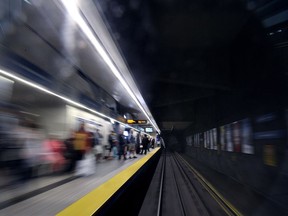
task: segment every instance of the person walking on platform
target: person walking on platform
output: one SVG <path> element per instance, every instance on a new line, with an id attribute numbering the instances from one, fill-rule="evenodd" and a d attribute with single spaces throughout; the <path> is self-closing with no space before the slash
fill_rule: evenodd
<path id="1" fill-rule="evenodd" d="M 85 129 L 85 124 L 81 123 L 79 130 L 75 133 L 74 142 L 74 146 L 77 158 L 75 173 L 76 176 L 88 176 L 94 174 L 96 165 L 95 160 L 95 156 L 93 152 L 92 144 L 91 143 L 92 137 L 91 133 L 87 132 Z"/>
<path id="2" fill-rule="evenodd" d="M 149 140 L 146 134 L 144 134 L 144 138 L 142 140 L 142 146 L 143 146 L 140 152 L 140 154 L 143 154 L 143 152 L 146 156 L 147 152 L 147 149 L 149 144 Z"/>
<path id="3" fill-rule="evenodd" d="M 74 148 L 75 152 L 76 160 L 82 160 L 88 146 L 89 135 L 86 131 L 85 128 L 85 124 L 83 123 L 81 123 L 79 128 L 78 131 L 75 132 L 74 137 Z"/>
<path id="4" fill-rule="evenodd" d="M 122 130 L 119 131 L 118 140 L 119 147 L 118 154 L 118 159 L 120 160 L 122 155 L 123 155 L 123 159 L 126 160 L 126 149 L 127 151 L 126 147 L 127 148 L 126 144 L 126 140 L 123 134 Z"/>

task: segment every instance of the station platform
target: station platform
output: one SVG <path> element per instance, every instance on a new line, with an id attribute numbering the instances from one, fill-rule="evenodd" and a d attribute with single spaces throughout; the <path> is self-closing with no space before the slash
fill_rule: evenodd
<path id="1" fill-rule="evenodd" d="M 91 215 L 95 212 L 123 185 L 155 154 L 161 149 L 159 147 L 151 150 L 145 155 L 137 155 L 137 158 L 133 159 L 121 160 L 116 159 L 108 160 L 104 160 L 96 164 L 95 172 L 93 175 L 81 177 L 72 174 L 53 176 L 48 176 L 34 179 L 28 182 L 24 185 L 20 187 L 2 188 L 0 192 L 0 216 L 13 215 L 17 216 L 30 215 Z"/>

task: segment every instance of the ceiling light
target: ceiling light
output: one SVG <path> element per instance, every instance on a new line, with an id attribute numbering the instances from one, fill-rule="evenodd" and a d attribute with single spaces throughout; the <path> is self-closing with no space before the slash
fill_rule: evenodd
<path id="1" fill-rule="evenodd" d="M 6 78 L 7 77 L 0 76 L 0 80 L 6 81 L 12 83 L 14 83 L 14 81 Z"/>
<path id="2" fill-rule="evenodd" d="M 39 85 L 24 79 L 9 72 L 0 69 L 0 74 L 1 74 L 8 77 L 18 81 L 36 89 L 59 98 L 77 107 L 81 108 L 104 118 L 106 118 L 110 120 L 112 122 L 117 122 L 122 125 L 126 127 L 132 128 L 138 131 L 137 129 L 130 126 L 110 117 L 103 114 L 79 103 L 68 98 L 64 96 L 60 95 L 45 88 Z"/>
<path id="3" fill-rule="evenodd" d="M 26 1 L 26 3 L 31 5 L 31 2 L 27 0 L 24 0 L 25 3 Z"/>
<path id="4" fill-rule="evenodd" d="M 145 110 L 140 103 L 135 95 L 132 91 L 129 86 L 124 79 L 121 74 L 116 67 L 110 57 L 102 46 L 100 42 L 94 35 L 92 31 L 85 21 L 84 20 L 79 12 L 77 5 L 77 1 L 75 0 L 61 0 L 62 4 L 63 4 L 73 20 L 76 22 L 95 48 L 107 65 L 123 86 L 131 97 L 135 102 L 151 123 L 157 132 L 161 133 L 160 132 L 159 128 L 154 124 Z"/>
<path id="5" fill-rule="evenodd" d="M 37 117 L 41 116 L 38 114 L 36 114 L 24 111 L 20 111 L 20 113 L 21 113 L 34 116 Z"/>

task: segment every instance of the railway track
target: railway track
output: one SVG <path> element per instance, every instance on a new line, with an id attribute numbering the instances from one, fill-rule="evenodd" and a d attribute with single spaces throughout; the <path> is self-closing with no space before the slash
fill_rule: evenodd
<path id="1" fill-rule="evenodd" d="M 233 216 L 235 215 L 240 216 L 241 214 L 210 185 L 206 180 L 177 153 L 163 151 L 163 152 L 151 184 L 141 209 L 139 215 L 176 216 L 196 215 L 207 216 L 221 216 L 226 215 Z"/>

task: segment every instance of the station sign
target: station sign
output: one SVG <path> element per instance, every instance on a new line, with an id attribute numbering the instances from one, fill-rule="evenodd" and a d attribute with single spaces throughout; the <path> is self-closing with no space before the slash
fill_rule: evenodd
<path id="1" fill-rule="evenodd" d="M 147 124 L 147 120 L 134 120 L 128 119 L 127 122 L 129 124 Z"/>
<path id="2" fill-rule="evenodd" d="M 145 132 L 148 133 L 152 133 L 153 132 L 153 128 L 151 127 L 147 127 L 146 129 L 145 127 Z"/>

